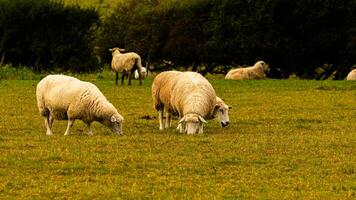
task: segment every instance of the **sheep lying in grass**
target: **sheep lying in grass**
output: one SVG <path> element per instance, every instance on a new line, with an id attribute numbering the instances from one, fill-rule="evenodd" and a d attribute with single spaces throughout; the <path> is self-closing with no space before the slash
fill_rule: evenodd
<path id="1" fill-rule="evenodd" d="M 259 61 L 255 63 L 254 66 L 243 68 L 233 69 L 231 70 L 226 74 L 225 79 L 240 80 L 247 80 L 264 79 L 266 76 L 265 71 L 266 73 L 269 69 L 268 65 L 263 61 Z"/>
<path id="2" fill-rule="evenodd" d="M 116 74 L 116 78 L 115 83 L 117 86 L 118 80 L 118 73 L 121 72 L 122 74 L 121 81 L 121 85 L 125 84 L 124 83 L 124 75 L 128 75 L 129 82 L 128 85 L 132 85 L 131 84 L 132 75 L 137 68 L 138 72 L 138 76 L 140 86 L 142 83 L 141 77 L 142 77 L 141 71 L 142 71 L 141 57 L 137 54 L 133 52 L 126 53 L 122 53 L 119 51 L 126 51 L 123 49 L 117 48 L 113 48 L 108 50 L 112 52 L 112 60 L 111 65 L 112 69 Z"/>
<path id="3" fill-rule="evenodd" d="M 146 76 L 147 78 L 148 73 L 147 69 L 144 67 L 142 67 L 141 72 L 142 78 L 143 80 Z M 135 79 L 139 79 L 139 74 L 137 68 L 134 73 L 134 77 Z"/>
<path id="4" fill-rule="evenodd" d="M 354 69 L 347 75 L 346 80 L 356 80 L 356 69 Z"/>
<path id="5" fill-rule="evenodd" d="M 88 134 L 93 135 L 90 126 L 93 121 L 98 121 L 111 129 L 114 134 L 122 134 L 122 126 L 123 118 L 116 109 L 104 96 L 96 86 L 88 82 L 81 81 L 75 78 L 63 75 L 49 75 L 38 83 L 36 91 L 37 103 L 40 113 L 44 118 L 47 131 L 46 135 L 53 135 L 51 130 L 54 119 L 61 120 L 68 120 L 67 128 L 64 135 L 69 135 L 70 129 L 77 118 L 81 120 L 88 126 Z"/>
<path id="6" fill-rule="evenodd" d="M 152 96 L 155 108 L 159 113 L 160 129 L 168 128 L 171 124 L 172 114 L 178 114 L 180 119 L 178 127 L 181 133 L 186 132 L 189 134 L 203 133 L 203 123 L 206 123 L 205 119 L 210 119 L 214 117 L 214 110 L 216 106 L 216 98 L 214 89 L 208 81 L 204 77 L 197 73 L 193 72 L 185 72 L 169 71 L 160 73 L 154 80 L 152 87 Z M 163 123 L 163 117 L 164 110 L 166 113 L 166 124 Z"/>
<path id="7" fill-rule="evenodd" d="M 159 114 L 158 119 L 159 117 L 160 130 L 171 127 L 172 121 L 172 116 L 177 114 L 172 109 L 170 103 L 170 97 L 173 85 L 178 81 L 180 81 L 175 78 L 184 72 L 174 71 L 167 71 L 161 73 L 156 76 L 152 84 L 152 95 L 154 108 L 158 111 Z M 215 118 L 219 122 L 222 127 L 228 126 L 230 124 L 228 111 L 233 107 L 227 105 L 222 99 L 216 96 L 216 104 L 214 108 L 213 115 L 208 117 L 207 119 L 211 119 Z M 165 115 L 165 122 L 163 119 L 163 115 Z"/>

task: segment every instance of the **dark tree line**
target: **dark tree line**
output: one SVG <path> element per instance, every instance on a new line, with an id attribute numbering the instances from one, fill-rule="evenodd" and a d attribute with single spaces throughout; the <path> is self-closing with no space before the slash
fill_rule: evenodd
<path id="1" fill-rule="evenodd" d="M 293 72 L 304 78 L 324 79 L 336 71 L 336 78 L 342 79 L 356 61 L 356 0 L 350 0 L 200 0 L 184 0 L 179 2 L 172 0 L 130 0 L 119 4 L 114 12 L 103 21 L 99 42 L 102 49 L 100 53 L 106 62 L 109 62 L 110 58 L 106 51 L 109 47 L 118 46 L 140 53 L 147 61 L 154 63 L 160 63 L 164 60 L 172 61 L 177 66 L 192 66 L 193 70 L 200 70 L 204 73 L 221 70 L 221 66 L 228 66 L 222 68 L 223 73 L 231 66 L 252 64 L 256 61 L 262 59 L 269 63 L 272 69 L 272 77 L 286 77 Z M 315 69 L 324 66 L 324 72 L 316 75 Z M 197 69 L 198 66 L 205 66 L 201 69 Z"/>
<path id="2" fill-rule="evenodd" d="M 119 1 L 114 12 L 100 19 L 97 11 L 93 9 L 84 9 L 77 6 L 65 6 L 62 1 L 40 0 L 1 0 L 0 5 L 0 64 L 7 63 L 26 65 L 38 71 L 56 69 L 78 71 L 89 71 L 99 69 L 105 64 L 110 64 L 111 55 L 108 49 L 116 46 L 139 53 L 145 62 L 152 64 L 158 71 L 176 67 L 190 67 L 194 71 L 218 73 L 224 73 L 230 68 L 239 65 L 250 65 L 259 60 L 264 60 L 270 64 L 272 77 L 288 77 L 292 72 L 303 78 L 323 79 L 333 74 L 336 79 L 342 79 L 356 62 L 356 0 L 194 0 L 131 0 Z"/>
<path id="3" fill-rule="evenodd" d="M 63 2 L 59 1 L 41 0 L 1 0 L 0 5 L 0 43 L 1 63 L 11 63 L 15 66 L 20 65 L 24 65 L 32 68 L 37 71 L 46 70 L 54 70 L 56 69 L 78 71 L 88 71 L 93 70 L 97 67 L 96 60 L 92 53 L 95 28 L 95 24 L 99 24 L 99 14 L 93 9 L 82 9 L 77 6 L 64 6 Z"/>

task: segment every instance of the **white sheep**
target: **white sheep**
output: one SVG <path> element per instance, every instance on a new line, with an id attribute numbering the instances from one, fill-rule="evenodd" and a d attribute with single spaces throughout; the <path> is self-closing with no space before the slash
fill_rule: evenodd
<path id="1" fill-rule="evenodd" d="M 213 118 L 216 101 L 215 91 L 209 82 L 204 77 L 197 73 L 193 72 L 183 72 L 169 71 L 160 73 L 155 79 L 152 85 L 152 95 L 155 108 L 159 113 L 160 130 L 161 129 L 169 127 L 171 123 L 171 114 L 178 114 L 180 119 L 178 127 L 181 133 L 186 132 L 189 134 L 203 133 L 203 123 L 207 123 L 205 119 Z M 162 117 L 164 109 L 166 112 L 166 125 L 164 126 Z"/>
<path id="2" fill-rule="evenodd" d="M 354 69 L 350 72 L 349 73 L 346 78 L 346 80 L 356 80 L 356 69 Z"/>
<path id="3" fill-rule="evenodd" d="M 118 81 L 118 73 L 121 72 L 122 74 L 121 81 L 121 85 L 125 84 L 124 83 L 124 76 L 127 75 L 129 80 L 129 85 L 131 85 L 132 74 L 133 74 L 136 69 L 138 69 L 139 75 L 139 83 L 141 86 L 142 82 L 141 78 L 142 76 L 141 72 L 142 70 L 141 57 L 137 54 L 133 52 L 126 53 L 122 53 L 119 51 L 125 51 L 125 49 L 121 49 L 116 47 L 108 50 L 112 52 L 112 60 L 111 65 L 112 69 L 116 74 L 115 84 L 117 85 Z"/>
<path id="4" fill-rule="evenodd" d="M 168 71 L 160 73 L 156 76 L 152 84 L 152 95 L 154 108 L 158 111 L 159 115 L 158 117 L 160 126 L 160 130 L 171 127 L 172 121 L 172 116 L 177 114 L 172 109 L 170 103 L 170 97 L 173 85 L 178 81 L 180 81 L 176 79 L 177 76 L 182 74 L 184 72 L 174 71 Z M 228 126 L 230 122 L 229 119 L 229 111 L 232 107 L 227 105 L 222 99 L 216 96 L 216 104 L 214 108 L 213 115 L 208 117 L 207 119 L 211 119 L 215 118 L 219 122 L 222 127 Z M 166 121 L 163 121 L 163 114 L 165 117 Z"/>
<path id="5" fill-rule="evenodd" d="M 148 73 L 147 69 L 144 67 L 142 67 L 141 72 L 142 77 L 143 79 L 147 77 Z M 134 73 L 134 77 L 135 79 L 139 79 L 139 74 L 137 68 Z"/>
<path id="6" fill-rule="evenodd" d="M 264 79 L 266 76 L 266 74 L 265 74 L 269 69 L 268 65 L 263 61 L 259 61 L 255 63 L 254 66 L 243 68 L 232 69 L 226 74 L 225 79 L 240 80 L 247 80 Z"/>
<path id="7" fill-rule="evenodd" d="M 154 108 L 158 111 L 159 116 L 157 117 L 159 118 L 160 130 L 171 127 L 173 110 L 170 104 L 171 92 L 174 85 L 177 81 L 176 78 L 183 72 L 175 71 L 167 71 L 160 73 L 155 77 L 153 82 L 152 85 L 152 94 L 153 104 Z M 164 124 L 163 120 L 163 115 L 165 115 L 166 121 Z"/>
<path id="8" fill-rule="evenodd" d="M 98 121 L 111 129 L 114 134 L 122 134 L 122 126 L 123 118 L 116 109 L 105 97 L 96 86 L 88 82 L 81 81 L 75 78 L 63 75 L 48 75 L 38 83 L 36 90 L 37 104 L 39 109 L 40 115 L 44 117 L 46 129 L 47 129 L 46 135 L 53 135 L 51 130 L 54 119 L 61 120 L 68 120 L 67 128 L 64 135 L 68 135 L 73 124 L 76 119 L 82 120 L 88 126 L 88 134 L 93 135 L 90 126 L 93 121 Z"/>
<path id="9" fill-rule="evenodd" d="M 232 107 L 233 106 L 228 106 L 222 99 L 217 96 L 216 97 L 216 103 L 213 114 L 213 118 L 215 118 L 219 123 L 220 121 L 221 126 L 224 127 L 228 126 L 230 122 L 229 117 L 229 111 Z"/>

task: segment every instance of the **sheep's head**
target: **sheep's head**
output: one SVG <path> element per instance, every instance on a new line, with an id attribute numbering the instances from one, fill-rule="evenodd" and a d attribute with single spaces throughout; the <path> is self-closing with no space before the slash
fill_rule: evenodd
<path id="1" fill-rule="evenodd" d="M 264 72 L 269 72 L 270 69 L 268 64 L 267 64 L 263 61 L 259 61 L 257 62 L 256 62 L 255 66 L 258 66 L 262 68 Z"/>
<path id="2" fill-rule="evenodd" d="M 112 55 L 119 54 L 120 54 L 120 53 L 125 51 L 125 49 L 122 49 L 120 48 L 115 47 L 108 50 L 112 52 Z"/>
<path id="3" fill-rule="evenodd" d="M 110 128 L 113 133 L 118 135 L 122 134 L 122 123 L 124 119 L 120 114 L 116 113 L 116 114 L 111 115 L 109 119 L 105 119 L 103 122 L 106 126 Z"/>
<path id="4" fill-rule="evenodd" d="M 192 134 L 199 133 L 203 133 L 203 123 L 207 123 L 206 122 L 204 119 L 204 118 L 197 114 L 186 114 L 179 122 L 178 127 L 177 127 L 180 131 L 182 133 Z"/>
<path id="5" fill-rule="evenodd" d="M 219 121 L 222 127 L 226 127 L 228 126 L 230 122 L 229 121 L 229 111 L 232 107 L 225 104 L 225 102 L 218 97 L 216 97 L 216 103 L 213 114 L 214 118 L 218 121 Z"/>

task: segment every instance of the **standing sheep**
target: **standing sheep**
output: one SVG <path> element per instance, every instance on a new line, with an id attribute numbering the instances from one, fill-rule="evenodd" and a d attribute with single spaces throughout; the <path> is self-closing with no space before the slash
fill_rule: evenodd
<path id="1" fill-rule="evenodd" d="M 110 128 L 114 134 L 122 134 L 122 126 L 123 118 L 116 109 L 105 97 L 96 86 L 88 82 L 81 81 L 75 78 L 63 75 L 48 75 L 38 83 L 36 90 L 37 104 L 39 109 L 40 115 L 44 117 L 46 129 L 47 129 L 46 135 L 53 135 L 51 130 L 54 119 L 61 120 L 68 120 L 68 125 L 64 135 L 69 135 L 70 129 L 73 125 L 75 120 L 78 119 L 82 120 L 88 127 L 88 134 L 93 135 L 90 126 L 93 121 L 97 121 Z"/>
<path id="2" fill-rule="evenodd" d="M 123 85 L 124 81 L 124 75 L 128 75 L 129 82 L 128 85 L 132 85 L 131 84 L 132 75 L 136 69 L 138 69 L 139 75 L 139 83 L 141 86 L 142 82 L 141 78 L 142 76 L 141 72 L 142 70 L 141 57 L 137 54 L 133 52 L 125 53 L 124 54 L 119 51 L 125 51 L 124 49 L 116 48 L 117 47 L 108 50 L 112 52 L 112 60 L 111 65 L 112 69 L 116 74 L 116 78 L 115 83 L 117 86 L 118 80 L 118 73 L 121 72 L 122 74 L 121 81 L 121 85 Z"/>
<path id="3" fill-rule="evenodd" d="M 233 107 L 227 105 L 222 99 L 217 96 L 216 97 L 216 105 L 214 109 L 213 116 L 216 120 L 220 122 L 221 126 L 224 127 L 228 126 L 230 122 L 229 119 L 229 113 L 228 115 L 229 110 Z"/>
<path id="4" fill-rule="evenodd" d="M 353 69 L 347 76 L 346 80 L 356 80 L 356 69 Z"/>
<path id="5" fill-rule="evenodd" d="M 255 63 L 254 66 L 243 68 L 233 69 L 228 72 L 225 77 L 225 79 L 238 80 L 247 80 L 264 79 L 266 76 L 265 71 L 266 73 L 269 69 L 268 65 L 263 61 L 259 61 Z"/>
<path id="6" fill-rule="evenodd" d="M 152 84 L 152 95 L 154 108 L 158 111 L 159 115 L 158 117 L 160 126 L 160 130 L 171 127 L 172 121 L 172 115 L 177 114 L 172 108 L 170 104 L 170 97 L 173 86 L 180 80 L 175 78 L 184 72 L 174 71 L 167 71 L 161 73 L 156 76 Z M 215 118 L 219 122 L 222 127 L 225 127 L 229 125 L 229 116 L 228 112 L 232 107 L 225 104 L 225 102 L 220 98 L 216 96 L 216 104 L 214 108 L 213 115 L 208 117 L 207 119 L 211 119 Z M 163 122 L 163 115 L 165 115 L 166 120 Z M 196 76 L 199 77 L 201 76 Z"/>
<path id="7" fill-rule="evenodd" d="M 209 119 L 213 116 L 216 100 L 215 91 L 211 85 L 204 77 L 197 73 L 193 72 L 183 72 L 169 71 L 160 73 L 155 79 L 152 86 L 152 95 L 155 107 L 159 114 L 160 129 L 166 128 L 170 126 L 172 113 L 174 114 L 178 114 L 180 119 L 178 127 L 181 133 L 186 132 L 189 134 L 203 133 L 203 123 L 206 123 L 205 119 Z M 162 117 L 164 110 L 166 111 L 166 123 L 164 128 Z"/>

